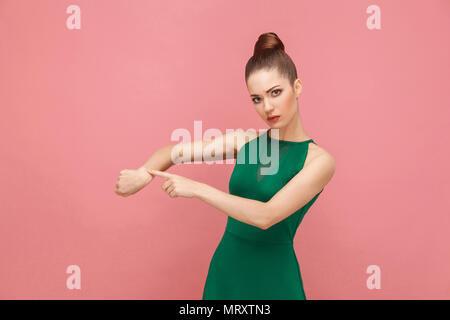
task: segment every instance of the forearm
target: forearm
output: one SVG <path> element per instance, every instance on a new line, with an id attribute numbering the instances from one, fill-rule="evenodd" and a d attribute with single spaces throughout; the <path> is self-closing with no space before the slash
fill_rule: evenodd
<path id="1" fill-rule="evenodd" d="M 267 203 L 251 199 L 244 198 L 229 194 L 203 183 L 199 183 L 199 187 L 195 192 L 195 197 L 196 197 L 230 216 L 231 217 L 242 222 L 255 226 L 264 230 L 268 224 L 268 214 Z"/>
<path id="2" fill-rule="evenodd" d="M 173 149 L 175 145 L 168 145 L 163 147 L 162 147 L 155 151 L 150 157 L 141 167 L 142 168 L 143 167 L 147 169 L 153 169 L 157 170 L 164 171 L 171 167 L 174 163 L 172 160 L 172 149 Z"/>
<path id="3" fill-rule="evenodd" d="M 203 161 L 203 140 L 197 140 L 193 142 L 180 143 L 168 145 L 159 149 L 155 152 L 152 155 L 141 168 L 144 167 L 147 169 L 153 169 L 161 171 L 165 171 L 173 165 L 183 163 L 191 163 L 194 161 Z"/>

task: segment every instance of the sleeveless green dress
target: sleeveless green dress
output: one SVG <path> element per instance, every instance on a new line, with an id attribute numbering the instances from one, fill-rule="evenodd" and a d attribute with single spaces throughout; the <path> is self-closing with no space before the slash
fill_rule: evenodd
<path id="1" fill-rule="evenodd" d="M 212 257 L 205 282 L 202 300 L 237 300 L 241 299 L 270 300 L 306 300 L 299 264 L 293 246 L 293 240 L 296 232 L 305 214 L 323 190 L 323 189 L 304 206 L 283 220 L 265 230 L 242 222 L 228 216 L 225 231 Z M 229 193 L 238 196 L 265 202 L 269 200 L 292 178 L 303 168 L 310 142 L 315 143 L 312 139 L 298 142 L 288 141 L 271 138 L 269 134 L 270 129 L 263 134 L 249 141 L 241 147 L 238 153 L 235 166 L 229 182 Z M 272 161 L 267 160 L 273 155 Z M 278 158 L 275 156 L 278 149 Z"/>

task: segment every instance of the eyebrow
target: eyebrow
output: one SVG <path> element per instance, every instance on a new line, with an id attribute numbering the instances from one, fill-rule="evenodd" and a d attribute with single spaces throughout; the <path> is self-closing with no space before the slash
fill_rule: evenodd
<path id="1" fill-rule="evenodd" d="M 274 88 L 281 85 L 278 84 L 274 86 L 267 90 L 266 89 L 266 93 L 267 93 Z M 253 94 L 249 96 L 252 96 L 250 97 L 255 96 L 259 96 L 255 94 Z"/>

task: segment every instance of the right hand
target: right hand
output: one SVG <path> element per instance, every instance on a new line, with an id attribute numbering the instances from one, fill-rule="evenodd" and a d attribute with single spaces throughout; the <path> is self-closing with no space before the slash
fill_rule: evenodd
<path id="1" fill-rule="evenodd" d="M 125 169 L 121 171 L 116 183 L 115 193 L 121 196 L 126 197 L 133 194 L 137 192 L 147 185 L 153 178 L 153 176 L 149 174 L 146 168 L 142 167 L 136 170 L 132 169 Z"/>

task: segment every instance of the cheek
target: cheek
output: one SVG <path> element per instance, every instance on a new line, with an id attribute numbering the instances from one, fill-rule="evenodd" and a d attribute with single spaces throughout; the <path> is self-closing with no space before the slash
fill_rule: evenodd
<path id="1" fill-rule="evenodd" d="M 283 113 L 290 112 L 290 108 L 291 109 L 293 104 L 293 100 L 295 100 L 292 95 L 285 95 L 281 97 L 280 98 L 280 108 L 282 109 Z"/>

